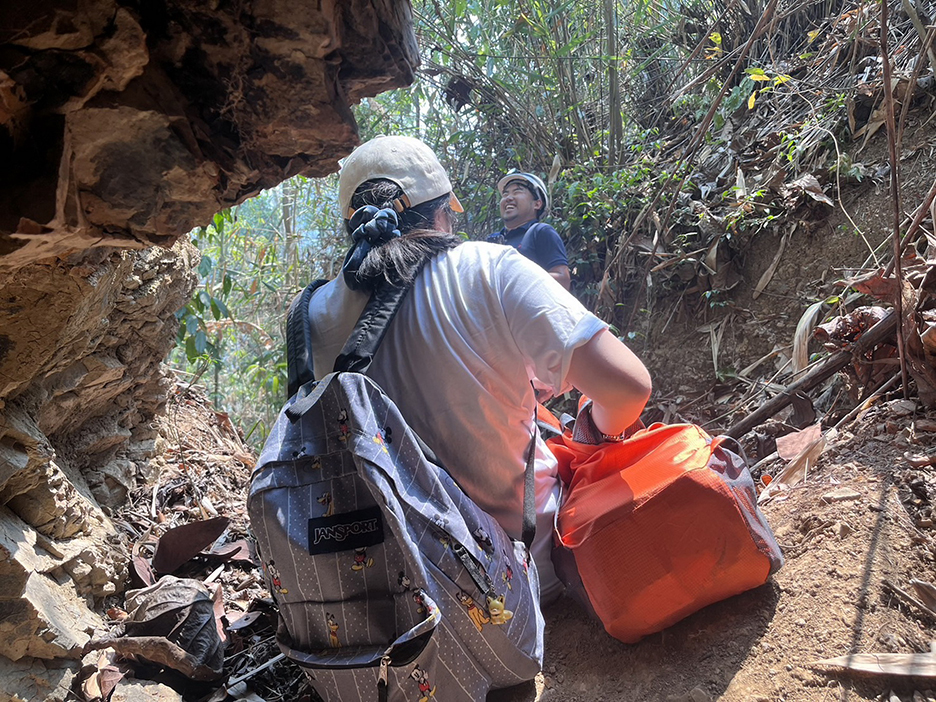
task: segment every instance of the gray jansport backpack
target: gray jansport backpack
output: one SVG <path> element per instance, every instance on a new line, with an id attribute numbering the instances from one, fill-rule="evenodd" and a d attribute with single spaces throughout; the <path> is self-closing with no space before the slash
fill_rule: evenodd
<path id="1" fill-rule="evenodd" d="M 394 405 L 375 383 L 363 374 L 407 289 L 389 288 L 373 294 L 332 373 L 319 382 L 305 381 L 288 401 L 267 440 L 251 480 L 247 507 L 270 588 L 278 604 L 281 622 L 277 636 L 282 652 L 305 669 L 317 691 L 328 702 L 374 701 L 427 702 L 431 699 L 471 702 L 483 700 L 489 689 L 511 686 L 534 677 L 542 665 L 543 629 L 537 574 L 528 553 L 533 524 L 532 461 L 528 461 L 524 512 L 524 543 L 511 540 L 494 519 L 477 507 L 437 463 Z M 306 322 L 309 290 L 295 301 L 289 316 Z M 310 354 L 303 355 L 303 367 L 289 376 L 297 385 L 307 378 Z M 289 328 L 288 338 L 308 340 L 302 333 Z"/>

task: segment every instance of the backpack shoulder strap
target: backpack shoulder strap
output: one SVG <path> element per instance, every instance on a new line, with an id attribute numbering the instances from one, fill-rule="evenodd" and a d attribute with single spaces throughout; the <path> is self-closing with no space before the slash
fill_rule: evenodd
<path id="1" fill-rule="evenodd" d="M 286 320 L 287 375 L 288 381 L 287 397 L 293 396 L 303 384 L 314 379 L 314 373 L 311 348 L 311 332 L 308 313 L 309 303 L 313 293 L 328 280 L 318 279 L 311 283 L 307 287 L 294 297 L 288 309 Z"/>
<path id="2" fill-rule="evenodd" d="M 368 369 L 389 326 L 411 287 L 411 285 L 398 286 L 383 285 L 373 292 L 341 352 L 336 359 L 333 370 L 363 373 Z"/>
<path id="3" fill-rule="evenodd" d="M 335 362 L 333 371 L 365 373 L 371 363 L 379 345 L 412 284 L 399 287 L 384 285 L 379 287 L 372 293 L 342 350 Z M 291 421 L 296 422 L 315 403 L 317 396 L 314 392 L 302 398 L 298 398 L 291 406 L 284 410 Z M 308 298 L 304 305 L 300 298 L 297 304 L 296 300 L 289 310 L 292 315 L 294 306 L 301 308 L 296 314 L 300 314 L 305 311 L 305 329 L 310 336 L 308 317 Z M 311 373 L 311 357 L 306 362 Z M 311 348 L 307 345 L 307 354 L 311 356 Z M 303 291 L 303 295 L 318 282 Z M 293 364 L 290 358 L 290 369 Z"/>

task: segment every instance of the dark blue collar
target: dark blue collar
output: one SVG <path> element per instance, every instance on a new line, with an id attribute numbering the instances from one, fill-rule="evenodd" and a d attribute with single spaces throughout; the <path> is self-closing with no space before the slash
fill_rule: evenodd
<path id="1" fill-rule="evenodd" d="M 524 235 L 531 226 L 539 222 L 535 219 L 527 222 L 513 229 L 509 230 L 505 228 L 501 229 L 501 234 L 506 238 L 512 238 Z"/>

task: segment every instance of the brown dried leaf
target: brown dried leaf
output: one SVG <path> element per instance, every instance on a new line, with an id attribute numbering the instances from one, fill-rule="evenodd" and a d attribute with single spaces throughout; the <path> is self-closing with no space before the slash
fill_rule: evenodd
<path id="1" fill-rule="evenodd" d="M 222 644 L 227 644 L 227 635 L 225 631 L 224 621 L 226 617 L 224 605 L 223 590 L 221 583 L 217 583 L 208 588 L 212 594 L 214 619 L 217 631 Z"/>
<path id="2" fill-rule="evenodd" d="M 779 457 L 787 461 L 791 460 L 797 456 L 821 437 L 821 423 L 817 423 L 804 429 L 776 438 L 776 449 Z"/>
<path id="3" fill-rule="evenodd" d="M 224 532 L 230 521 L 227 517 L 217 517 L 212 519 L 185 524 L 167 531 L 159 540 L 152 561 L 153 568 L 159 573 L 172 573 L 212 543 Z"/>
<path id="4" fill-rule="evenodd" d="M 250 545 L 245 539 L 241 539 L 218 547 L 214 547 L 208 551 L 203 553 L 209 561 L 223 563 L 230 561 L 245 563 L 253 563 L 259 566 L 259 563 L 255 562 L 252 556 Z"/>
<path id="5" fill-rule="evenodd" d="M 824 301 L 819 301 L 809 306 L 798 321 L 793 342 L 792 364 L 793 372 L 798 373 L 809 365 L 808 343 L 821 316 Z"/>
<path id="6" fill-rule="evenodd" d="M 854 278 L 845 281 L 846 286 L 853 288 L 859 292 L 870 295 L 879 300 L 893 303 L 895 299 L 897 290 L 896 279 L 883 276 L 883 268 L 879 270 Z"/>
<path id="7" fill-rule="evenodd" d="M 847 348 L 859 338 L 865 332 L 886 316 L 887 312 L 884 308 L 879 307 L 865 306 L 856 309 L 847 315 L 838 317 L 815 328 L 814 337 L 830 350 L 838 350 Z"/>
<path id="8" fill-rule="evenodd" d="M 117 684 L 125 675 L 113 664 L 117 654 L 113 651 L 104 650 L 98 657 L 91 674 L 81 682 L 81 692 L 86 702 L 92 702 L 98 700 L 107 701 Z M 83 671 L 87 670 L 92 666 L 86 666 Z"/>
<path id="9" fill-rule="evenodd" d="M 821 202 L 830 206 L 834 206 L 834 202 L 825 194 L 817 178 L 813 174 L 805 173 L 787 186 L 788 191 L 793 192 L 802 192 L 814 200 Z"/>
<path id="10" fill-rule="evenodd" d="M 761 276 L 756 285 L 752 295 L 752 299 L 757 299 L 769 283 L 776 271 L 789 240 L 796 228 L 795 223 L 782 237 L 777 251 L 771 263 Z"/>
<path id="11" fill-rule="evenodd" d="M 827 436 L 820 436 L 817 440 L 807 446 L 792 460 L 786 466 L 763 491 L 758 498 L 758 502 L 765 502 L 775 493 L 787 487 L 791 487 L 805 480 L 810 467 L 814 467 L 816 462 L 826 446 L 828 441 L 834 436 L 836 430 L 830 429 Z"/>
<path id="12" fill-rule="evenodd" d="M 180 664 L 188 667 L 201 666 L 220 673 L 223 665 L 223 643 L 215 627 L 214 598 L 207 588 L 197 580 L 165 576 L 152 586 L 127 593 L 126 604 L 130 616 L 124 624 L 124 629 L 128 637 L 140 639 L 160 639 L 177 646 L 190 657 Z M 155 646 L 163 656 L 175 656 L 174 651 L 150 642 L 146 645 Z M 148 659 L 168 665 L 163 659 Z"/>
<path id="13" fill-rule="evenodd" d="M 146 587 L 154 584 L 156 579 L 155 574 L 148 561 L 141 556 L 136 555 L 132 559 L 131 585 Z"/>

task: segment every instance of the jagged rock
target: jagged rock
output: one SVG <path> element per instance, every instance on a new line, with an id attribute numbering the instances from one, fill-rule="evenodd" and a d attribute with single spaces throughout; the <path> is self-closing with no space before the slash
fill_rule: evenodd
<path id="1" fill-rule="evenodd" d="M 10 510 L 0 506 L 0 654 L 14 661 L 27 656 L 42 658 L 80 658 L 82 648 L 96 628 L 103 628 L 101 618 L 89 609 L 86 601 L 78 595 L 74 582 L 64 574 L 62 563 L 67 554 L 59 551 L 53 543 L 43 540 Z"/>
<path id="2" fill-rule="evenodd" d="M 175 0 L 118 5 L 116 0 L 0 2 L 0 202 L 0 506 L 0 653 L 11 658 L 73 656 L 98 620 L 88 606 L 123 587 L 126 555 L 107 540 L 117 537 L 105 509 L 120 504 L 154 450 L 154 419 L 164 406 L 168 386 L 160 365 L 173 344 L 177 326 L 174 313 L 185 305 L 194 286 L 197 252 L 177 239 L 221 210 L 299 173 L 309 176 L 330 174 L 358 140 L 350 105 L 366 96 L 410 83 L 418 58 L 407 0 L 357 0 L 335 3 L 289 3 L 278 0 L 256 0 L 246 5 Z"/>
<path id="3" fill-rule="evenodd" d="M 139 471 L 135 462 L 125 459 L 114 459 L 97 470 L 90 469 L 84 473 L 90 488 L 99 503 L 103 506 L 113 508 L 124 503 L 130 490 L 134 485 Z"/>
<path id="4" fill-rule="evenodd" d="M 141 246 L 169 243 L 218 211 L 296 174 L 323 175 L 336 170 L 337 162 L 356 143 L 356 127 L 349 106 L 363 97 L 410 83 L 418 58 L 409 3 L 397 0 L 363 0 L 331 4 L 309 4 L 262 0 L 247 6 L 176 0 L 120 8 L 115 0 L 86 0 L 81 3 L 4 3 L 0 15 L 0 157 L 9 166 L 0 177 L 0 271 L 97 245 Z"/>
<path id="5" fill-rule="evenodd" d="M 32 658 L 24 658 L 14 662 L 0 654 L 0 702 L 66 702 L 75 698 L 71 688 L 80 667 L 79 662 L 67 660 L 43 660 Z"/>
<path id="6" fill-rule="evenodd" d="M 144 680 L 133 680 L 123 679 L 117 685 L 110 698 L 110 702 L 181 702 L 182 696 L 172 688 L 157 682 Z"/>

